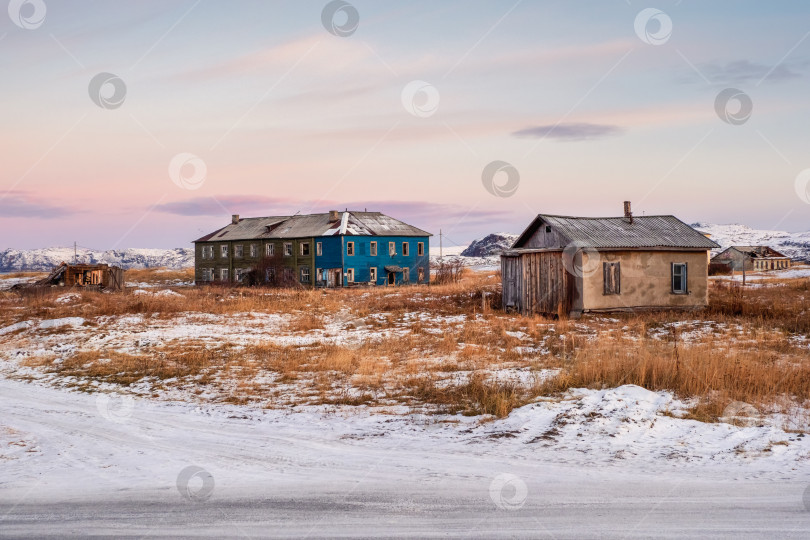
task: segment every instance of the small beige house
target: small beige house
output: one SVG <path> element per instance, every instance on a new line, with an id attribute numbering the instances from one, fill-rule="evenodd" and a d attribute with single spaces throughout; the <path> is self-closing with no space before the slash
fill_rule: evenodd
<path id="1" fill-rule="evenodd" d="M 708 302 L 708 264 L 710 250 L 720 246 L 672 215 L 632 217 L 629 203 L 625 203 L 625 215 L 621 217 L 593 218 L 539 214 L 501 258 L 504 308 L 525 314 L 540 313 L 576 317 L 585 312 L 615 311 L 670 308 L 691 309 L 705 307 Z"/>

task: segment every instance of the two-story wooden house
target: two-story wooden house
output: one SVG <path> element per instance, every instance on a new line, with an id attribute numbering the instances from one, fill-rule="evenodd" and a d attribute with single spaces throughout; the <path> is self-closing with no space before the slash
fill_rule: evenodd
<path id="1" fill-rule="evenodd" d="M 378 212 L 333 211 L 326 213 L 304 215 L 246 218 L 234 215 L 230 224 L 195 241 L 195 283 L 239 283 L 254 282 L 287 285 L 300 284 L 313 287 L 340 287 L 354 284 L 391 285 L 429 283 L 429 233 Z"/>

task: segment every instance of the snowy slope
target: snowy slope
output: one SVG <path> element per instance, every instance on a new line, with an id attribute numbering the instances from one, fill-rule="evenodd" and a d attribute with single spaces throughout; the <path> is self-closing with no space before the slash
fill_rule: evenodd
<path id="1" fill-rule="evenodd" d="M 189 248 L 161 249 L 128 249 L 118 250 L 96 251 L 78 248 L 78 262 L 87 263 L 106 263 L 120 266 L 126 269 L 134 268 L 165 267 L 176 269 L 193 266 L 194 262 L 194 250 Z M 33 271 L 46 271 L 63 262 L 72 262 L 74 258 L 74 248 L 58 247 L 28 250 L 20 250 L 8 249 L 0 252 L 0 272 Z"/>
<path id="2" fill-rule="evenodd" d="M 691 225 L 696 229 L 711 234 L 711 239 L 721 245 L 723 249 L 733 245 L 765 245 L 773 248 L 796 260 L 810 261 L 810 232 L 790 233 L 785 231 L 763 230 L 753 229 L 745 225 L 737 224 L 730 224 L 722 225 L 699 222 Z"/>

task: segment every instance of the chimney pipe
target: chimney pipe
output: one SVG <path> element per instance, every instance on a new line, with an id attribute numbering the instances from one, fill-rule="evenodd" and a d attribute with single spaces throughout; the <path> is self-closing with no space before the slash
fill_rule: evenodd
<path id="1" fill-rule="evenodd" d="M 234 214 L 233 216 L 232 214 L 232 224 L 238 224 L 240 219 L 239 215 L 238 214 Z"/>
<path id="2" fill-rule="evenodd" d="M 625 219 L 629 221 L 629 223 L 633 224 L 633 217 L 631 209 L 631 202 L 629 201 L 624 201 L 624 215 Z"/>
<path id="3" fill-rule="evenodd" d="M 339 220 L 339 213 L 337 210 L 333 210 L 329 212 L 329 221 L 331 222 L 335 222 Z"/>

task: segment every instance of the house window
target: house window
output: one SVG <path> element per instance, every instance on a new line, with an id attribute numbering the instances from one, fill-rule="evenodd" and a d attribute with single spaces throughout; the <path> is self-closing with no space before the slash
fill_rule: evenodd
<path id="1" fill-rule="evenodd" d="M 266 245 L 266 256 L 270 257 L 274 256 L 275 249 L 274 248 L 274 244 L 270 243 Z"/>
<path id="2" fill-rule="evenodd" d="M 303 256 L 309 256 L 310 254 L 310 243 L 308 242 L 303 242 L 299 244 L 300 248 L 300 255 Z"/>
<path id="3" fill-rule="evenodd" d="M 376 241 L 372 241 L 371 243 L 370 241 L 370 256 L 377 256 L 377 243 Z"/>
<path id="4" fill-rule="evenodd" d="M 240 268 L 236 268 L 238 269 L 235 269 L 235 281 L 240 283 L 242 282 L 244 277 L 247 272 L 247 269 Z"/>
<path id="5" fill-rule="evenodd" d="M 213 257 L 213 246 L 203 246 L 202 249 L 202 258 L 205 259 L 212 259 Z"/>
<path id="6" fill-rule="evenodd" d="M 403 282 L 409 282 L 409 268 L 403 268 Z"/>
<path id="7" fill-rule="evenodd" d="M 318 256 L 322 256 L 322 242 L 317 242 L 316 245 L 316 255 Z"/>
<path id="8" fill-rule="evenodd" d="M 424 281 L 425 273 L 424 268 L 420 267 L 417 270 L 417 278 L 419 283 L 421 283 Z"/>
<path id="9" fill-rule="evenodd" d="M 267 268 L 265 271 L 265 281 L 270 282 L 276 281 L 275 280 L 276 276 L 276 272 L 275 268 Z"/>
<path id="10" fill-rule="evenodd" d="M 418 256 L 423 256 L 424 254 L 424 244 L 423 242 L 419 242 L 417 245 L 417 252 Z"/>
<path id="11" fill-rule="evenodd" d="M 393 256 L 396 255 L 395 244 L 395 242 L 389 242 L 389 256 Z"/>
<path id="12" fill-rule="evenodd" d="M 604 282 L 603 295 L 613 295 L 620 294 L 620 262 L 603 262 L 603 278 Z"/>
<path id="13" fill-rule="evenodd" d="M 293 254 L 293 250 L 292 243 L 290 242 L 285 242 L 284 245 L 284 256 L 292 256 Z"/>
<path id="14" fill-rule="evenodd" d="M 408 256 L 409 254 L 409 245 L 407 242 L 403 242 L 402 245 L 402 255 L 404 256 Z"/>
<path id="15" fill-rule="evenodd" d="M 354 270 L 353 268 L 349 268 L 348 270 L 347 268 L 347 282 L 354 282 Z"/>
<path id="16" fill-rule="evenodd" d="M 234 256 L 237 258 L 242 258 L 243 256 L 243 245 L 239 244 L 234 246 L 235 247 L 234 252 Z"/>
<path id="17" fill-rule="evenodd" d="M 228 281 L 229 279 L 229 269 L 225 268 L 221 268 L 223 269 L 220 269 L 220 280 L 223 281 Z"/>
<path id="18" fill-rule="evenodd" d="M 284 270 L 284 280 L 288 282 L 292 281 L 294 278 L 294 269 L 291 267 L 285 267 Z"/>
<path id="19" fill-rule="evenodd" d="M 687 294 L 687 263 L 672 263 L 672 292 L 676 294 Z"/>
<path id="20" fill-rule="evenodd" d="M 354 254 L 354 242 L 347 242 L 346 247 L 346 252 L 347 256 L 353 256 Z"/>
<path id="21" fill-rule="evenodd" d="M 323 269 L 319 268 L 316 270 L 317 280 L 318 282 L 323 281 Z"/>
<path id="22" fill-rule="evenodd" d="M 300 279 L 302 283 L 309 283 L 310 281 L 310 268 L 307 266 L 304 266 L 300 267 Z"/>
<path id="23" fill-rule="evenodd" d="M 375 267 L 371 267 L 370 270 L 370 282 L 375 283 L 376 283 L 377 279 L 377 268 Z"/>
<path id="24" fill-rule="evenodd" d="M 220 248 L 221 257 L 223 258 L 227 258 L 228 256 L 228 245 L 221 245 Z"/>
<path id="25" fill-rule="evenodd" d="M 250 244 L 250 257 L 254 258 L 257 257 L 258 252 L 258 248 L 256 244 Z"/>
<path id="26" fill-rule="evenodd" d="M 204 268 L 203 270 L 202 268 L 202 280 L 205 281 L 213 281 L 213 270 L 208 268 Z"/>

